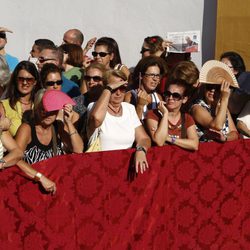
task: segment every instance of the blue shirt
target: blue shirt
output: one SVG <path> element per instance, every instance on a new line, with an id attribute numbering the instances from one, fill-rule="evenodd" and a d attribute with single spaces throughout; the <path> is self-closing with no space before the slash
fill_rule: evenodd
<path id="1" fill-rule="evenodd" d="M 19 60 L 15 57 L 12 56 L 8 54 L 5 54 L 4 56 L 7 63 L 9 67 L 11 72 L 13 72 L 16 66 L 19 62 Z"/>
<path id="2" fill-rule="evenodd" d="M 81 95 L 81 93 L 78 85 L 74 82 L 68 79 L 63 75 L 62 76 L 62 81 L 63 79 L 62 87 L 61 91 L 65 93 L 71 97 L 71 98 L 76 97 L 80 95 Z"/>

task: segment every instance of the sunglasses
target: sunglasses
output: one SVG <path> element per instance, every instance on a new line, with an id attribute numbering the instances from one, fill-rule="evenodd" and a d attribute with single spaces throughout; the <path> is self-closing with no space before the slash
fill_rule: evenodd
<path id="1" fill-rule="evenodd" d="M 220 85 L 214 84 L 206 84 L 205 87 L 207 91 L 215 90 L 216 91 L 220 90 Z"/>
<path id="2" fill-rule="evenodd" d="M 140 53 L 142 54 L 148 51 L 149 51 L 151 50 L 143 47 L 142 46 Z"/>
<path id="3" fill-rule="evenodd" d="M 17 80 L 18 82 L 23 84 L 25 82 L 29 84 L 34 84 L 35 82 L 35 78 L 29 78 L 21 77 L 17 77 Z"/>
<path id="4" fill-rule="evenodd" d="M 169 91 L 166 91 L 164 95 L 166 99 L 169 99 L 172 95 L 173 100 L 178 101 L 179 101 L 184 97 L 182 95 L 176 92 L 173 93 Z"/>
<path id="5" fill-rule="evenodd" d="M 145 73 L 144 76 L 154 78 L 158 78 L 158 79 L 162 76 L 159 74 L 149 73 Z"/>
<path id="6" fill-rule="evenodd" d="M 111 53 L 105 52 L 97 52 L 93 51 L 92 53 L 93 57 L 97 57 L 99 55 L 101 57 L 105 57 L 109 54 Z"/>
<path id="7" fill-rule="evenodd" d="M 92 78 L 94 82 L 98 82 L 102 81 L 102 77 L 98 76 L 93 76 L 85 75 L 84 78 L 84 80 L 88 81 L 87 82 L 91 80 Z"/>
<path id="8" fill-rule="evenodd" d="M 125 85 L 123 85 L 117 88 L 112 90 L 111 93 L 114 93 L 118 90 L 121 92 L 125 93 L 127 90 L 127 86 Z"/>
<path id="9" fill-rule="evenodd" d="M 55 81 L 47 81 L 46 84 L 48 86 L 54 86 L 55 84 L 58 85 L 62 85 L 63 81 L 62 80 L 59 80 Z"/>
<path id="10" fill-rule="evenodd" d="M 5 39 L 6 39 L 6 33 L 2 32 L 0 32 L 0 38 Z"/>
<path id="11" fill-rule="evenodd" d="M 51 60 L 55 61 L 57 59 L 52 58 L 48 58 L 40 57 L 38 59 L 39 63 L 43 63 L 47 61 Z"/>

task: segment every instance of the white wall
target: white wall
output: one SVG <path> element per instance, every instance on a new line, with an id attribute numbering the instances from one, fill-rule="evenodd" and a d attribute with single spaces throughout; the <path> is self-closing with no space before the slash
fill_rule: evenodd
<path id="1" fill-rule="evenodd" d="M 153 35 L 159 35 L 166 38 L 167 32 L 174 31 L 202 30 L 203 8 L 204 0 L 93 0 L 89 1 L 83 0 L 44 0 L 40 1 L 36 0 L 14 0 L 8 1 L 4 0 L 0 0 L 1 6 L 0 26 L 8 27 L 15 32 L 8 35 L 7 51 L 11 54 L 17 56 L 20 60 L 27 59 L 31 48 L 35 39 L 42 38 L 48 38 L 52 40 L 57 44 L 61 44 L 63 33 L 70 28 L 78 28 L 85 34 L 85 42 L 92 37 L 110 36 L 116 39 L 119 45 L 123 63 L 130 67 L 135 65 L 140 58 L 139 52 L 144 38 Z M 193 59 L 199 67 L 201 64 L 201 53 L 192 54 Z"/>

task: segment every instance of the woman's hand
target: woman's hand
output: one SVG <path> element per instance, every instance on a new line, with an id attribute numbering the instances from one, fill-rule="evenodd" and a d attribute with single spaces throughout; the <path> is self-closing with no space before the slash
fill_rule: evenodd
<path id="1" fill-rule="evenodd" d="M 72 122 L 73 114 L 73 106 L 70 104 L 66 104 L 63 109 L 64 112 L 63 113 L 64 121 L 67 123 Z"/>
<path id="2" fill-rule="evenodd" d="M 163 101 L 160 101 L 158 105 L 158 109 L 162 114 L 163 115 L 167 114 L 166 115 L 168 114 L 168 110 L 165 105 L 167 103 Z"/>
<path id="3" fill-rule="evenodd" d="M 107 86 L 111 87 L 113 91 L 114 90 L 117 89 L 122 86 L 123 86 L 123 85 L 127 87 L 128 82 L 126 81 L 122 81 L 114 83 L 109 83 Z"/>
<path id="4" fill-rule="evenodd" d="M 228 99 L 230 95 L 230 90 L 229 86 L 230 88 L 230 83 L 225 81 L 224 79 L 222 82 L 220 92 L 221 90 L 221 99 Z"/>
<path id="5" fill-rule="evenodd" d="M 138 90 L 137 98 L 138 102 L 137 100 L 138 105 L 143 106 L 144 108 L 144 106 L 149 104 L 151 102 L 151 98 L 149 94 L 147 94 L 147 92 L 141 89 Z"/>
<path id="6" fill-rule="evenodd" d="M 83 67 L 86 68 L 90 65 L 93 60 L 92 58 L 86 55 L 83 57 Z"/>
<path id="7" fill-rule="evenodd" d="M 4 131 L 9 130 L 11 124 L 11 120 L 6 117 L 4 117 L 0 119 L 0 128 Z"/>
<path id="8" fill-rule="evenodd" d="M 227 141 L 227 137 L 220 131 L 218 131 L 213 129 L 209 129 L 205 131 L 205 134 L 206 138 L 221 142 L 225 142 Z"/>
<path id="9" fill-rule="evenodd" d="M 148 163 L 146 157 L 146 155 L 144 151 L 136 151 L 135 154 L 135 166 L 136 172 L 137 174 L 140 170 L 141 173 L 145 172 L 148 167 L 149 169 Z"/>
<path id="10" fill-rule="evenodd" d="M 52 181 L 43 175 L 42 176 L 40 179 L 40 182 L 43 187 L 46 191 L 51 193 L 54 194 L 56 193 L 56 184 Z"/>

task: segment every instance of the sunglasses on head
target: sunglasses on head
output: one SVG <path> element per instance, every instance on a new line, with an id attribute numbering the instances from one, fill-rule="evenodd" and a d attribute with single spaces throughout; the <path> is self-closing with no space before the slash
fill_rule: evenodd
<path id="1" fill-rule="evenodd" d="M 55 60 L 53 61 L 57 60 L 53 58 L 49 58 L 39 57 L 38 59 L 39 63 L 43 63 L 50 60 Z"/>
<path id="2" fill-rule="evenodd" d="M 6 33 L 4 32 L 0 32 L 0 38 L 5 39 L 6 39 Z"/>
<path id="3" fill-rule="evenodd" d="M 98 76 L 93 76 L 85 75 L 84 78 L 84 80 L 89 81 L 90 81 L 92 78 L 94 82 L 98 82 L 102 81 L 102 77 Z"/>
<path id="4" fill-rule="evenodd" d="M 25 82 L 29 84 L 34 84 L 35 80 L 35 78 L 29 78 L 21 77 L 17 77 L 17 80 L 18 82 L 23 84 Z"/>
<path id="5" fill-rule="evenodd" d="M 205 86 L 206 90 L 210 91 L 214 89 L 215 90 L 220 90 L 220 85 L 214 84 L 206 84 Z"/>
<path id="6" fill-rule="evenodd" d="M 99 55 L 101 57 L 105 57 L 109 54 L 111 53 L 105 52 L 97 52 L 93 51 L 92 53 L 93 57 L 97 57 Z"/>
<path id="7" fill-rule="evenodd" d="M 62 80 L 59 80 L 55 81 L 47 81 L 46 84 L 48 86 L 54 86 L 55 84 L 58 85 L 62 85 L 63 81 Z"/>
<path id="8" fill-rule="evenodd" d="M 149 51 L 151 50 L 143 47 L 142 46 L 140 53 L 142 54 L 148 51 Z"/>
<path id="9" fill-rule="evenodd" d="M 173 93 L 169 91 L 166 91 L 164 95 L 166 99 L 169 99 L 172 95 L 173 100 L 178 101 L 182 99 L 184 97 L 182 95 L 176 92 Z"/>

